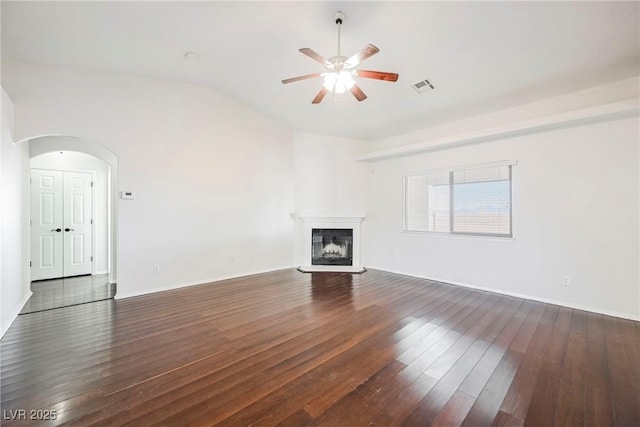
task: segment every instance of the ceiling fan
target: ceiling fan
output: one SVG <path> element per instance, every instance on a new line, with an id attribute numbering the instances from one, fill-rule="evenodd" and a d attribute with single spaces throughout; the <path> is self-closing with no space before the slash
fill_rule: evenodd
<path id="1" fill-rule="evenodd" d="M 368 70 L 357 70 L 356 68 L 360 63 L 379 52 L 379 49 L 370 43 L 361 50 L 349 57 L 342 56 L 340 52 L 340 31 L 345 15 L 339 11 L 335 13 L 335 22 L 338 27 L 338 36 L 337 55 L 327 59 L 322 56 L 310 48 L 302 48 L 298 50 L 307 56 L 323 65 L 328 70 L 322 73 L 309 74 L 282 80 L 283 84 L 319 77 L 324 77 L 324 85 L 313 100 L 311 104 L 319 104 L 328 92 L 339 94 L 343 93 L 348 89 L 358 101 L 363 101 L 368 97 L 356 83 L 354 77 L 359 77 L 392 82 L 398 81 L 398 73 L 385 72 Z"/>

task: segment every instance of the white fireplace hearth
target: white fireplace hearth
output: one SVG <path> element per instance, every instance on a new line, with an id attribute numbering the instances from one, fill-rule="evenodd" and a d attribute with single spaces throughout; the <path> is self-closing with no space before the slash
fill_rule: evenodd
<path id="1" fill-rule="evenodd" d="M 360 256 L 360 227 L 365 215 L 320 215 L 300 214 L 299 218 L 303 221 L 303 261 L 298 270 L 305 273 L 312 272 L 342 272 L 361 273 L 367 270 L 361 265 Z"/>

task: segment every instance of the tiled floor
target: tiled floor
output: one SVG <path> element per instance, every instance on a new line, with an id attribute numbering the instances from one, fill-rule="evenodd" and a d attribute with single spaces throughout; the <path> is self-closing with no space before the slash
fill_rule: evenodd
<path id="1" fill-rule="evenodd" d="M 81 304 L 113 298 L 116 291 L 116 284 L 109 282 L 109 274 L 102 274 L 98 275 L 90 275 L 67 278 L 38 281 L 30 283 L 33 294 L 23 308 L 20 314 L 24 314 L 47 310 Z"/>

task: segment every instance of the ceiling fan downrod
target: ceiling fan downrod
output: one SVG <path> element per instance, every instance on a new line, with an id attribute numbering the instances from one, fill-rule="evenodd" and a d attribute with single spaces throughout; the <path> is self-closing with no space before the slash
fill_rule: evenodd
<path id="1" fill-rule="evenodd" d="M 340 57 L 341 55 L 341 26 L 345 17 L 344 13 L 340 11 L 337 11 L 334 16 L 335 18 L 335 23 L 337 24 L 338 28 L 338 32 L 337 51 L 337 56 Z"/>

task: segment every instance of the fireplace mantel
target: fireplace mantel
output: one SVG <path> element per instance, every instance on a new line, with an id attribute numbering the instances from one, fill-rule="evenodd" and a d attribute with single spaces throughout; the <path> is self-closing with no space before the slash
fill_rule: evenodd
<path id="1" fill-rule="evenodd" d="M 330 223 L 334 222 L 345 223 L 361 223 L 365 217 L 364 215 L 334 215 L 312 214 L 300 214 L 299 217 L 305 222 L 315 222 Z"/>
<path id="2" fill-rule="evenodd" d="M 298 269 L 302 272 L 344 272 L 361 273 L 367 270 L 361 266 L 360 255 L 360 226 L 366 215 L 338 214 L 298 214 L 304 225 L 304 234 L 303 243 L 304 253 L 303 264 Z M 328 228 L 341 229 L 353 229 L 353 253 L 351 266 L 331 265 L 312 265 L 312 229 L 326 229 Z"/>

